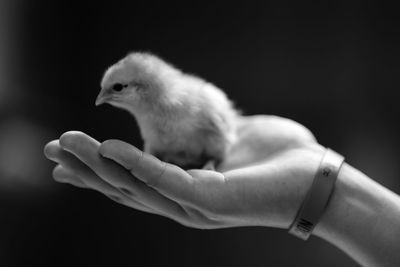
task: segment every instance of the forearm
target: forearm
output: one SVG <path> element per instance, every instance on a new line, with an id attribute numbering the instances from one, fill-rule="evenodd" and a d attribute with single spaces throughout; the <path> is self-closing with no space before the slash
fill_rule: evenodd
<path id="1" fill-rule="evenodd" d="M 362 173 L 347 164 L 344 164 L 339 174 L 338 178 L 332 198 L 321 220 L 315 229 L 315 234 L 338 247 L 348 254 L 358 262 L 364 266 L 400 266 L 400 197 L 372 180 Z"/>

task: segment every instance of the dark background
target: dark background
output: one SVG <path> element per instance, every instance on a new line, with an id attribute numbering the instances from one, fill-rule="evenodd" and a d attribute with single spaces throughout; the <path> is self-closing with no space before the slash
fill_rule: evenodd
<path id="1" fill-rule="evenodd" d="M 0 266 L 289 266 L 358 266 L 344 253 L 314 236 L 307 242 L 299 241 L 282 230 L 262 228 L 242 228 L 207 231 L 186 228 L 165 218 L 139 212 L 119 205 L 97 193 L 55 183 L 51 177 L 52 164 L 42 154 L 43 145 L 68 130 L 82 130 L 101 141 L 110 138 L 120 138 L 140 147 L 142 143 L 135 122 L 127 113 L 108 106 L 94 107 L 94 101 L 99 89 L 100 78 L 107 67 L 131 51 L 139 50 L 152 51 L 186 71 L 203 77 L 224 89 L 246 114 L 273 114 L 294 119 L 309 128 L 323 145 L 328 146 L 346 156 L 348 162 L 393 191 L 400 193 L 399 166 L 399 93 L 400 25 L 396 7 L 362 1 L 306 5 L 301 1 L 234 4 L 212 3 L 175 3 L 161 4 L 154 1 L 143 2 L 23 1 L 0 1 Z"/>

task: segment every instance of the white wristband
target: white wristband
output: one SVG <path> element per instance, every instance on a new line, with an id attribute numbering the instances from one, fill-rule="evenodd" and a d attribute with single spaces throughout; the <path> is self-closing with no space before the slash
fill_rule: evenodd
<path id="1" fill-rule="evenodd" d="M 323 213 L 324 212 L 332 194 L 337 177 L 344 160 L 342 156 L 333 151 L 328 148 L 325 153 L 310 189 L 309 190 L 295 219 L 289 229 L 289 233 L 294 235 L 304 240 L 308 239 Z"/>

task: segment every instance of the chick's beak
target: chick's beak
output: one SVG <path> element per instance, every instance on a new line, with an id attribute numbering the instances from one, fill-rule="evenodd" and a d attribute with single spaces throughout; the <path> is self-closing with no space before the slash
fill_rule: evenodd
<path id="1" fill-rule="evenodd" d="M 98 106 L 104 103 L 105 103 L 112 98 L 112 95 L 109 93 L 105 92 L 101 91 L 103 92 L 100 92 L 96 99 L 95 105 Z"/>

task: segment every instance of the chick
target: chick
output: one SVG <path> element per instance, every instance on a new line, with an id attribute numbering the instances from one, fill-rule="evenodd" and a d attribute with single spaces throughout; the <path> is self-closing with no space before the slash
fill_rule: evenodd
<path id="1" fill-rule="evenodd" d="M 107 103 L 130 112 L 137 120 L 144 143 L 144 151 L 154 155 L 164 161 L 175 164 L 185 169 L 200 168 L 207 166 L 215 166 L 222 161 L 236 137 L 236 122 L 239 114 L 225 94 L 215 86 L 198 77 L 186 74 L 153 54 L 135 52 L 129 54 L 106 70 L 101 82 L 101 90 L 96 100 L 96 105 Z"/>

